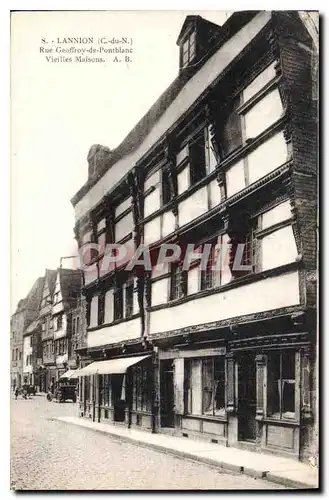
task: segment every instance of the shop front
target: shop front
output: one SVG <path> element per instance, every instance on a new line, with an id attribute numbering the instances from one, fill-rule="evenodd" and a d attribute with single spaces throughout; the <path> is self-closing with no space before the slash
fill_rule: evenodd
<path id="1" fill-rule="evenodd" d="M 125 425 L 129 427 L 135 426 L 151 430 L 153 423 L 152 413 L 153 379 L 152 358 L 149 354 L 141 356 L 131 356 L 93 362 L 76 372 L 80 381 L 79 408 L 80 416 L 92 419 L 94 421 Z"/>
<path id="2" fill-rule="evenodd" d="M 160 398 L 158 425 L 159 431 L 236 447 L 285 455 L 297 458 L 305 454 L 307 446 L 306 438 L 315 417 L 311 399 L 312 385 L 312 351 L 308 333 L 302 333 L 284 334 L 259 340 L 259 337 L 226 342 L 225 346 L 203 349 L 198 349 L 191 346 L 174 349 L 159 350 L 159 376 Z"/>

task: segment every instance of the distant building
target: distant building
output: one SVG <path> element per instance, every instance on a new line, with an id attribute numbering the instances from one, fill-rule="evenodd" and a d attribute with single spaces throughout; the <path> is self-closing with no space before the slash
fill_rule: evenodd
<path id="1" fill-rule="evenodd" d="M 30 362 L 30 358 L 24 360 L 23 352 L 27 349 L 27 344 L 30 340 L 24 341 L 24 333 L 29 324 L 37 317 L 41 301 L 42 293 L 44 282 L 44 278 L 42 277 L 36 280 L 32 288 L 26 298 L 19 301 L 17 308 L 11 319 L 11 387 L 20 386 L 28 379 L 28 375 L 30 372 L 30 368 L 26 371 L 27 366 L 26 361 Z M 29 350 L 27 356 L 31 355 Z"/>
<path id="2" fill-rule="evenodd" d="M 72 200 L 76 218 L 75 233 L 85 259 L 83 294 L 86 299 L 87 345 L 77 349 L 80 359 L 80 416 L 103 422 L 119 422 L 131 428 L 141 428 L 253 450 L 260 450 L 306 460 L 317 452 L 317 334 L 316 330 L 317 282 L 317 101 L 314 91 L 314 42 L 297 12 L 250 11 L 233 13 L 221 27 L 196 16 L 187 16 L 177 42 L 180 53 L 179 75 L 118 147 L 114 151 L 98 145 L 89 150 L 89 178 Z M 161 243 L 173 243 L 184 249 L 190 242 L 200 251 L 206 244 L 227 246 L 229 251 L 219 270 L 200 269 L 200 258 L 186 272 L 180 259 L 161 269 L 143 272 L 138 265 L 128 272 L 124 259 L 113 268 L 106 267 L 104 249 L 107 243 L 125 244 L 134 250 L 143 242 L 157 257 Z M 240 243 L 245 247 L 239 259 L 246 268 L 242 271 L 233 267 Z M 210 263 L 219 258 L 211 249 Z M 99 243 L 99 250 L 92 249 L 89 243 Z"/>
<path id="3" fill-rule="evenodd" d="M 69 369 L 77 367 L 75 353 L 72 347 L 72 336 L 77 334 L 76 330 L 80 328 L 81 311 L 77 316 L 76 313 L 77 307 L 80 303 L 81 287 L 81 271 L 59 268 L 57 272 L 53 298 L 51 315 L 53 328 L 53 336 L 55 359 L 56 372 L 55 381 Z"/>

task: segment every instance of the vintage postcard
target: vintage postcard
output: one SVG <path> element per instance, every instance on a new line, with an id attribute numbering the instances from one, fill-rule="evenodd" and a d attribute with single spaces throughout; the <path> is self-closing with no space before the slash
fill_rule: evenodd
<path id="1" fill-rule="evenodd" d="M 318 272 L 318 133 L 319 13 L 315 11 L 16 11 L 11 13 L 11 319 L 10 328 L 11 490 L 103 490 L 116 491 L 177 490 L 306 490 L 319 488 L 319 351 L 317 321 Z"/>

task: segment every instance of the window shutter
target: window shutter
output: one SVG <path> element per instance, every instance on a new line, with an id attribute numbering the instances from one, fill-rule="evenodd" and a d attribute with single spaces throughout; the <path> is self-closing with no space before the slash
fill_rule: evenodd
<path id="1" fill-rule="evenodd" d="M 174 391 L 175 413 L 183 416 L 184 412 L 184 358 L 179 358 L 174 360 Z"/>

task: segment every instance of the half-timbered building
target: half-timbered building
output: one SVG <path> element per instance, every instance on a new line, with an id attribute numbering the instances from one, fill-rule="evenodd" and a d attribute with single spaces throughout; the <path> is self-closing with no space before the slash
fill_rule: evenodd
<path id="1" fill-rule="evenodd" d="M 89 151 L 89 178 L 72 200 L 76 219 L 75 233 L 84 259 L 84 295 L 86 299 L 87 343 L 80 351 L 80 415 L 94 420 L 206 440 L 231 446 L 284 454 L 303 460 L 316 452 L 316 317 L 317 111 L 312 84 L 313 41 L 297 12 L 236 12 L 221 27 L 198 16 L 187 16 L 177 41 L 180 53 L 179 75 L 119 146 L 113 150 L 95 144 Z M 127 270 L 128 258 L 141 243 L 151 250 L 152 265 L 163 243 L 175 244 L 184 250 L 190 243 L 200 250 L 207 243 L 229 247 L 228 255 L 215 271 L 209 266 L 201 271 L 197 258 L 186 271 L 180 261 L 148 271 L 137 265 Z M 131 250 L 113 267 L 109 266 L 105 244 L 122 244 Z M 233 266 L 239 244 L 244 244 L 242 271 Z"/>

